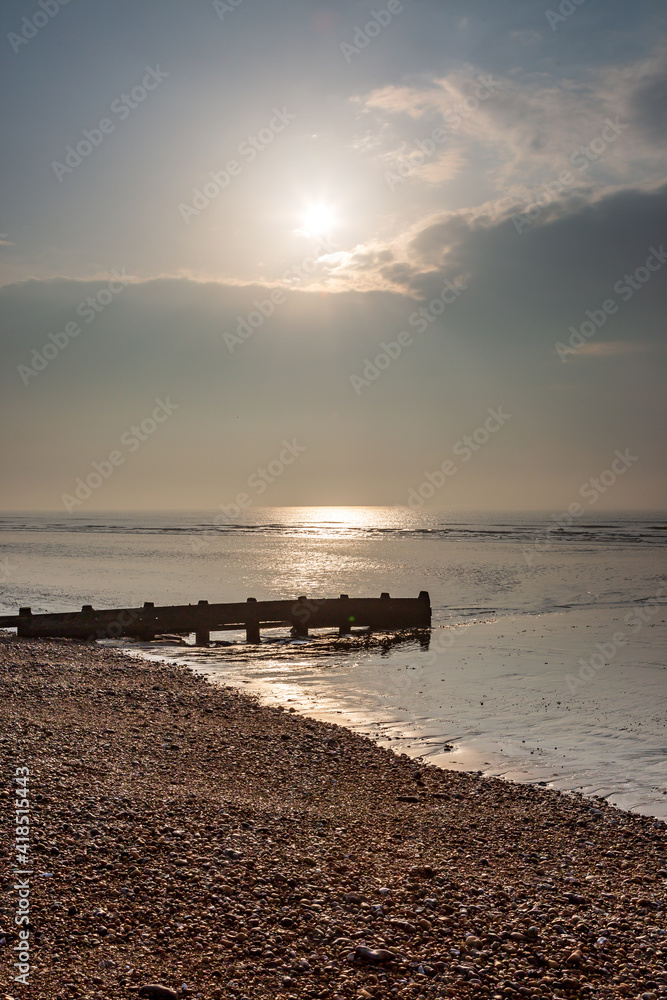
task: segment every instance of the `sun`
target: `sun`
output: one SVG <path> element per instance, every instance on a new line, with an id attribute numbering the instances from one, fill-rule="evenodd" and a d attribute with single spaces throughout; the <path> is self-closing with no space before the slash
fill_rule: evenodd
<path id="1" fill-rule="evenodd" d="M 330 208 L 323 204 L 314 204 L 309 207 L 305 213 L 303 219 L 305 229 L 309 234 L 316 235 L 328 234 L 334 222 L 334 217 Z"/>

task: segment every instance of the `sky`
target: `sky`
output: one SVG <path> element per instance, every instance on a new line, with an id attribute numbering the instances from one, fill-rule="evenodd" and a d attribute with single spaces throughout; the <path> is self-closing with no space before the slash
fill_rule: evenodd
<path id="1" fill-rule="evenodd" d="M 282 0 L 97 0 L 6 0 L 0 12 L 2 149 L 0 229 L 1 401 L 4 417 L 2 510 L 240 509 L 250 505 L 402 505 L 463 509 L 663 509 L 665 505 L 665 292 L 667 282 L 667 8 L 661 0 L 502 0 Z"/>

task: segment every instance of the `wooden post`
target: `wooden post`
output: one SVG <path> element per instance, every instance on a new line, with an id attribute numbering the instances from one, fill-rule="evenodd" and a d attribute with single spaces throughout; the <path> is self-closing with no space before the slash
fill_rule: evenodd
<path id="1" fill-rule="evenodd" d="M 382 628 L 392 627 L 387 619 L 387 615 L 383 614 L 381 620 L 379 627 Z M 389 592 L 381 592 L 380 599 L 388 602 L 391 600 Z M 374 625 L 369 625 L 369 632 L 371 632 L 378 627 L 377 621 Z"/>
<path id="2" fill-rule="evenodd" d="M 252 644 L 260 644 L 260 630 L 258 616 L 258 612 L 256 607 L 257 601 L 255 598 L 249 597 L 246 602 L 248 606 L 246 616 L 246 642 Z"/>
<path id="3" fill-rule="evenodd" d="M 428 644 L 430 640 L 431 614 L 430 596 L 428 591 L 420 591 L 418 600 L 425 605 L 425 614 L 424 627 L 429 628 L 429 633 L 425 641 L 426 645 L 421 647 L 428 649 Z"/>
<path id="4" fill-rule="evenodd" d="M 31 619 L 32 613 L 30 607 L 21 607 L 19 610 L 19 622 L 17 628 L 17 637 L 30 637 L 31 633 Z"/>
<path id="5" fill-rule="evenodd" d="M 349 614 L 343 605 L 341 619 L 339 627 L 339 635 L 345 635 L 350 633 L 351 629 L 351 623 Z M 340 599 L 342 602 L 349 600 L 349 595 L 345 594 L 340 594 Z"/>
<path id="6" fill-rule="evenodd" d="M 156 631 L 149 625 L 143 625 L 140 620 L 139 637 L 142 641 L 152 641 L 155 639 Z M 155 608 L 154 602 L 144 602 L 143 606 L 145 610 L 149 610 Z"/>
<path id="7" fill-rule="evenodd" d="M 210 639 L 210 633 L 207 627 L 198 625 L 195 632 L 195 644 L 198 646 L 208 646 Z M 204 606 L 208 605 L 208 600 L 200 600 L 197 606 Z"/>
<path id="8" fill-rule="evenodd" d="M 304 614 L 297 619 L 293 621 L 292 631 L 295 636 L 302 637 L 308 637 L 308 627 L 306 623 L 310 615 L 310 614 L 306 606 L 307 602 L 307 597 L 303 595 L 298 597 L 298 604 L 304 607 Z"/>

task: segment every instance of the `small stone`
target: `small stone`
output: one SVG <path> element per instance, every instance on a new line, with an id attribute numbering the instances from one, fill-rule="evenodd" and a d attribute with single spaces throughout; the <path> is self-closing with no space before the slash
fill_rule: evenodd
<path id="1" fill-rule="evenodd" d="M 386 949 L 372 949 L 365 946 L 357 946 L 355 953 L 356 957 L 364 961 L 376 964 L 379 963 L 386 963 L 395 961 L 396 957 L 394 953 Z"/>
<path id="2" fill-rule="evenodd" d="M 400 919 L 391 919 L 390 922 L 391 926 L 396 928 L 402 930 L 407 933 L 413 934 L 416 930 L 415 925 L 406 920 Z"/>
<path id="3" fill-rule="evenodd" d="M 178 1000 L 178 996 L 176 992 L 164 986 L 152 984 L 146 984 L 139 991 L 139 997 L 149 998 L 147 1000 Z"/>

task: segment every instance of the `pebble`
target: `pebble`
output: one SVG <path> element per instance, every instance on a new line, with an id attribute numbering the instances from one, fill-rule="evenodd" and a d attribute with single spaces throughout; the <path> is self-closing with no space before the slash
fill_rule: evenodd
<path id="1" fill-rule="evenodd" d="M 571 996 L 657 1000 L 667 995 L 667 885 L 665 879 L 665 824 L 602 804 L 594 823 L 584 797 L 421 765 L 420 809 L 394 807 L 395 796 L 414 792 L 415 763 L 338 726 L 267 707 L 229 687 L 211 685 L 182 666 L 130 659 L 120 652 L 71 642 L 0 639 L 0 756 L 6 769 L 27 763 L 34 772 L 31 837 L 36 872 L 50 870 L 30 899 L 35 935 L 33 999 L 62 997 L 65 971 L 73 999 L 191 997 L 203 1000 L 349 1000 L 356 996 L 420 999 Z M 10 916 L 0 913 L 0 937 L 12 948 L 17 939 Z M 0 784 L 0 810 L 10 814 L 12 788 Z M 178 988 L 157 985 L 172 977 Z"/>
<path id="2" fill-rule="evenodd" d="M 396 955 L 392 952 L 385 949 L 372 949 L 365 946 L 357 946 L 355 953 L 356 957 L 368 962 L 375 963 L 386 963 L 395 961 Z"/>
<path id="3" fill-rule="evenodd" d="M 148 984 L 141 987 L 138 995 L 149 1000 L 179 1000 L 178 995 L 175 991 L 160 985 Z"/>

